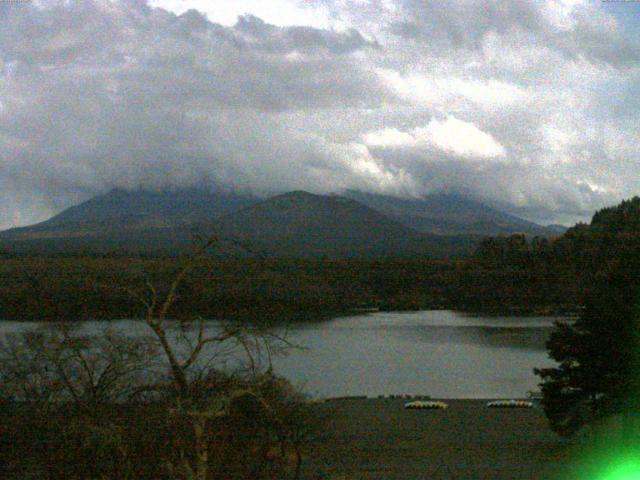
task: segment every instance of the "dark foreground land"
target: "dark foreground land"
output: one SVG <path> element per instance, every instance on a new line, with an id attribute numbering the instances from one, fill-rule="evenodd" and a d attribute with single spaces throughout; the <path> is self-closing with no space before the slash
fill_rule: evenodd
<path id="1" fill-rule="evenodd" d="M 548 479 L 557 478 L 567 449 L 564 441 L 550 430 L 541 408 L 525 409 L 489 409 L 482 400 L 449 400 L 447 410 L 404 410 L 403 405 L 406 400 L 394 399 L 368 399 L 364 400 L 333 400 L 318 406 L 330 411 L 333 419 L 320 447 L 308 461 L 315 466 L 315 471 L 323 471 L 328 479 L 398 480 L 477 479 L 510 480 Z"/>

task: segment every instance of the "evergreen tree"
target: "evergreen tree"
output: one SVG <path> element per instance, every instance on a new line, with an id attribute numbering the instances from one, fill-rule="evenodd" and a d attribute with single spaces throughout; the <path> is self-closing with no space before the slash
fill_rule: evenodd
<path id="1" fill-rule="evenodd" d="M 590 271 L 583 278 L 585 294 L 583 312 L 574 323 L 558 323 L 547 344 L 549 354 L 558 364 L 556 368 L 535 369 L 542 379 L 543 407 L 553 429 L 563 435 L 571 435 L 585 425 L 607 416 L 640 412 L 640 232 L 638 220 L 640 216 L 640 200 L 635 198 L 616 207 L 597 212 L 587 233 L 589 240 Z"/>

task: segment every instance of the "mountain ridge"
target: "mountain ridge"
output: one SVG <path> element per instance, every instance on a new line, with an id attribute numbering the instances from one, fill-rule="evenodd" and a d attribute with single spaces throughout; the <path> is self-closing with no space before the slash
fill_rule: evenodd
<path id="1" fill-rule="evenodd" d="M 215 192 L 193 189 L 158 192 L 141 190 L 129 191 L 116 189 L 65 210 L 41 223 L 0 232 L 0 248 L 10 251 L 25 252 L 120 251 L 170 253 L 184 250 L 189 246 L 194 233 L 204 234 L 214 230 L 224 237 L 240 239 L 274 255 L 317 256 L 435 255 L 446 256 L 469 253 L 479 243 L 483 230 L 503 228 L 507 234 L 522 226 L 529 227 L 529 234 L 545 228 L 462 198 L 442 195 L 423 199 L 408 199 L 351 191 L 344 194 L 319 195 L 299 190 L 262 199 L 257 197 L 229 192 Z M 501 227 L 497 219 L 506 218 Z M 474 218 L 474 209 L 481 212 Z M 486 226 L 478 227 L 485 220 Z"/>
<path id="2" fill-rule="evenodd" d="M 439 193 L 427 195 L 420 198 L 403 198 L 351 190 L 347 190 L 343 194 L 383 213 L 418 231 L 435 234 L 457 234 L 490 235 L 522 233 L 532 236 L 552 236 L 562 232 L 558 225 L 546 227 L 505 212 L 500 211 L 475 200 L 456 194 Z"/>
<path id="3" fill-rule="evenodd" d="M 337 195 L 318 195 L 302 191 L 294 191 L 272 197 L 222 218 L 218 224 L 220 231 L 229 237 L 254 242 L 264 250 L 280 256 L 294 256 L 301 257 L 316 256 L 349 257 L 426 255 L 437 249 L 437 242 L 432 237 L 415 231 L 352 199 Z"/>

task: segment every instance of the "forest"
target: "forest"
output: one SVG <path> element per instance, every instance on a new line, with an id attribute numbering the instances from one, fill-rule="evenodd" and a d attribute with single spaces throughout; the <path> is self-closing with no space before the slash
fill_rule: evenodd
<path id="1" fill-rule="evenodd" d="M 396 259 L 355 260 L 351 259 L 219 259 L 212 257 L 201 258 L 181 287 L 171 313 L 177 316 L 202 315 L 209 318 L 266 322 L 310 321 L 345 314 L 360 309 L 403 310 L 436 309 L 454 309 L 472 312 L 503 314 L 550 314 L 574 311 L 578 302 L 575 271 L 563 265 L 521 257 L 519 249 L 513 258 L 497 258 L 481 251 L 478 257 L 464 260 Z M 167 281 L 185 260 L 180 258 L 102 257 L 54 257 L 24 256 L 0 259 L 0 319 L 21 321 L 98 320 L 138 318 L 140 311 L 127 289 L 151 281 L 163 290 L 168 288 Z"/>

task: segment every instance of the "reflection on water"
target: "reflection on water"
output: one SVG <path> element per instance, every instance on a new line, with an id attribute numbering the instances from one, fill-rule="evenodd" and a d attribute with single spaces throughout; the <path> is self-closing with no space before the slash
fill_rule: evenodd
<path id="1" fill-rule="evenodd" d="M 426 326 L 422 327 L 404 327 L 398 334 L 427 343 L 435 344 L 448 343 L 474 345 L 480 345 L 493 348 L 511 348 L 535 351 L 544 350 L 546 341 L 549 335 L 549 327 L 532 327 L 522 328 L 500 327 L 474 327 L 466 326 L 458 327 L 436 326 Z"/>
<path id="2" fill-rule="evenodd" d="M 533 368 L 553 365 L 543 348 L 555 319 L 547 317 L 472 317 L 449 311 L 424 311 L 405 313 L 383 312 L 339 318 L 331 321 L 294 326 L 288 330 L 288 340 L 305 347 L 275 361 L 275 370 L 301 386 L 310 394 L 321 397 L 351 395 L 425 394 L 440 398 L 499 398 L 524 396 L 528 390 L 537 390 L 538 379 L 533 373 Z M 112 321 L 113 328 L 136 334 L 147 334 L 146 327 L 140 321 Z M 0 322 L 0 333 L 27 329 L 29 324 Z M 89 321 L 84 328 L 99 332 L 104 324 Z M 211 322 L 210 328 L 216 328 L 216 322 Z"/>

